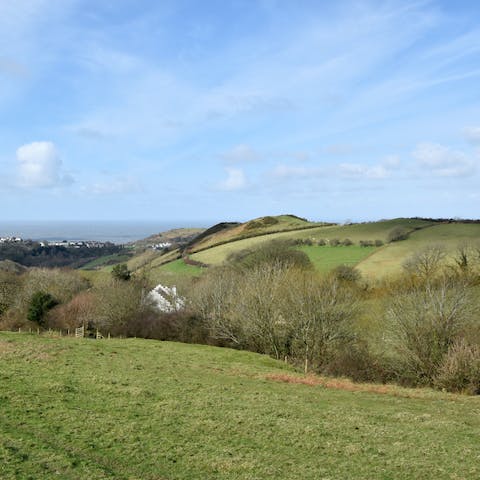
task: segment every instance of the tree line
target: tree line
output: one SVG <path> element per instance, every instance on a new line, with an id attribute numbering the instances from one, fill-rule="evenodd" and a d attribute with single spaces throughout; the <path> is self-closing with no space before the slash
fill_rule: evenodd
<path id="1" fill-rule="evenodd" d="M 67 266 L 73 268 L 77 268 L 90 261 L 105 255 L 110 255 L 124 251 L 124 247 L 119 245 L 111 244 L 106 244 L 102 246 L 94 247 L 79 246 L 74 248 L 70 247 L 51 245 L 42 246 L 39 242 L 25 241 L 20 243 L 8 243 L 0 244 L 0 260 L 10 260 L 28 267 L 43 267 L 50 268 Z"/>
<path id="2" fill-rule="evenodd" d="M 480 319 L 479 315 L 480 263 L 480 246 L 460 244 L 455 252 L 448 252 L 437 244 L 414 253 L 405 263 L 402 274 L 378 281 L 365 280 L 356 269 L 345 265 L 336 268 L 328 275 L 319 275 L 306 255 L 285 242 L 274 241 L 232 255 L 224 266 L 209 269 L 203 276 L 178 287 L 187 307 L 167 312 L 160 312 L 147 294 L 153 286 L 147 274 L 131 274 L 125 266 L 116 268 L 111 276 L 103 277 L 92 284 L 74 270 L 32 269 L 22 275 L 0 274 L 0 328 L 5 329 L 38 325 L 45 328 L 71 328 L 86 325 L 110 334 L 207 344 L 249 350 L 287 361 L 304 371 L 339 376 L 346 376 L 358 381 L 390 382 L 413 386 L 423 386 L 480 394 Z"/>

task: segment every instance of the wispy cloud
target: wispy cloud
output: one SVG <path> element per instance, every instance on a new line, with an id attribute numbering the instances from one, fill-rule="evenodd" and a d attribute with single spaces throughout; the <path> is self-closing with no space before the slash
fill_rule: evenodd
<path id="1" fill-rule="evenodd" d="M 316 177 L 321 175 L 325 175 L 325 169 L 318 167 L 311 167 L 292 165 L 283 164 L 279 164 L 270 172 L 270 176 L 274 178 L 283 179 L 307 178 Z"/>
<path id="2" fill-rule="evenodd" d="M 476 144 L 474 145 L 480 144 L 480 127 L 469 127 L 464 130 L 465 136 L 466 139 L 471 143 Z"/>
<path id="3" fill-rule="evenodd" d="M 0 134 L 1 156 L 9 159 L 8 172 L 20 196 L 28 184 L 33 198 L 35 189 L 63 185 L 68 177 L 55 144 L 49 153 L 30 152 L 23 164 L 11 157 L 17 146 L 33 138 L 54 138 L 69 166 L 73 165 L 77 181 L 72 190 L 85 200 L 109 195 L 127 210 L 133 208 L 130 194 L 146 192 L 135 200 L 158 204 L 164 190 L 142 186 L 169 185 L 173 202 L 190 193 L 198 182 L 215 183 L 209 194 L 215 207 L 227 211 L 241 198 L 236 208 L 254 210 L 266 202 L 253 202 L 248 194 L 262 195 L 266 187 L 286 209 L 293 198 L 314 199 L 322 187 L 332 197 L 340 191 L 380 191 L 388 185 L 410 194 L 422 180 L 428 190 L 447 185 L 452 176 L 472 190 L 478 177 L 476 149 L 480 144 L 477 110 L 480 42 L 477 14 L 466 15 L 466 9 L 443 2 L 413 0 L 381 2 L 220 2 L 213 11 L 193 2 L 186 10 L 173 0 L 161 2 L 87 2 L 80 0 L 0 0 L 0 44 L 9 48 L 0 54 L 0 116 L 9 120 Z M 104 177 L 96 173 L 103 169 L 116 173 Z M 355 208 L 350 197 L 345 196 L 345 204 Z M 220 190 L 238 193 L 221 197 Z M 467 125 L 463 140 L 457 133 Z M 79 208 L 69 199 L 71 209 Z"/>
<path id="4" fill-rule="evenodd" d="M 376 165 L 372 166 L 361 164 L 347 163 L 343 163 L 339 165 L 339 171 L 341 176 L 345 178 L 356 178 L 379 179 L 383 179 L 389 177 L 389 172 L 385 166 L 381 165 Z"/>
<path id="5" fill-rule="evenodd" d="M 245 174 L 243 170 L 239 168 L 226 168 L 227 177 L 222 181 L 220 182 L 219 187 L 221 190 L 228 191 L 236 191 L 244 189 L 247 185 L 247 179 Z"/>
<path id="6" fill-rule="evenodd" d="M 437 176 L 442 177 L 461 177 L 471 175 L 475 170 L 476 162 L 463 152 L 455 150 L 439 144 L 428 143 L 424 143 L 417 146 L 412 155 L 419 166 Z"/>
<path id="7" fill-rule="evenodd" d="M 257 161 L 262 158 L 261 154 L 249 145 L 245 144 L 239 144 L 227 151 L 223 152 L 220 156 L 223 160 L 229 163 L 239 163 L 252 162 Z"/>
<path id="8" fill-rule="evenodd" d="M 82 191 L 86 193 L 101 196 L 132 194 L 143 192 L 144 188 L 139 180 L 131 176 L 113 176 L 113 177 L 82 187 Z"/>

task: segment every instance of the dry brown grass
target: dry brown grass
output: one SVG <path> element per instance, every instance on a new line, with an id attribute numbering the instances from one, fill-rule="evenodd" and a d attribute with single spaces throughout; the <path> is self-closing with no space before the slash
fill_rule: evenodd
<path id="1" fill-rule="evenodd" d="M 455 400 L 469 398 L 461 395 L 418 388 L 414 389 L 401 387 L 389 384 L 380 384 L 356 383 L 348 379 L 342 378 L 329 378 L 311 374 L 303 376 L 297 376 L 289 374 L 270 374 L 263 377 L 269 380 L 286 383 L 313 386 L 320 386 L 324 388 L 355 392 L 366 392 L 405 398 L 430 398 L 434 397 L 449 400 Z"/>
<path id="2" fill-rule="evenodd" d="M 52 359 L 51 353 L 52 353 L 47 345 L 36 346 L 32 347 L 29 343 L 24 344 L 20 343 L 11 343 L 7 341 L 0 341 L 0 359 L 4 359 L 12 357 L 22 358 L 28 362 L 33 361 L 44 361 Z"/>
<path id="3" fill-rule="evenodd" d="M 5 357 L 13 353 L 15 350 L 14 346 L 10 343 L 6 341 L 1 341 L 0 339 L 0 358 Z"/>

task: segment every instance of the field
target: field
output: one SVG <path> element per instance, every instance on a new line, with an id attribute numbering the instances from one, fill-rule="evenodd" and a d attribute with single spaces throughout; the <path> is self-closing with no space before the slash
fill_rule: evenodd
<path id="1" fill-rule="evenodd" d="M 194 252 L 217 245 L 249 238 L 266 235 L 273 235 L 277 233 L 291 232 L 303 229 L 307 229 L 324 225 L 323 223 L 317 223 L 311 222 L 293 215 L 280 215 L 273 217 L 270 216 L 258 218 L 225 230 L 220 231 L 201 239 L 193 244 L 190 248 L 190 252 Z"/>
<path id="2" fill-rule="evenodd" d="M 175 479 L 366 479 L 480 479 L 480 445 L 478 441 L 480 399 L 437 393 L 427 390 L 408 390 L 397 387 L 357 385 L 337 380 L 326 384 L 322 379 L 294 374 L 282 363 L 256 354 L 209 347 L 142 340 L 78 340 L 70 338 L 46 338 L 26 334 L 0 333 L 0 475 L 2 479 Z"/>
<path id="3" fill-rule="evenodd" d="M 128 254 L 112 254 L 114 255 L 109 255 L 98 258 L 89 262 L 81 267 L 82 269 L 86 270 L 90 270 L 107 266 L 119 263 L 126 262 L 132 257 Z"/>
<path id="4" fill-rule="evenodd" d="M 250 248 L 275 239 L 308 239 L 313 241 L 337 239 L 341 241 L 349 238 L 356 246 L 344 247 L 336 247 L 324 250 L 315 250 L 316 247 L 307 247 L 305 251 L 320 270 L 325 271 L 342 263 L 356 265 L 362 273 L 368 277 L 377 278 L 401 272 L 403 262 L 416 251 L 434 244 L 442 245 L 446 251 L 452 253 L 460 243 L 467 242 L 475 244 L 480 242 L 480 224 L 444 223 L 437 223 L 416 219 L 396 219 L 384 221 L 349 225 L 322 226 L 301 230 L 281 232 L 242 239 L 216 246 L 191 255 L 194 259 L 210 265 L 217 265 L 223 263 L 230 254 L 243 249 Z M 389 232 L 396 227 L 402 227 L 411 233 L 407 240 L 386 244 L 382 247 L 373 250 L 369 247 L 359 248 L 359 242 L 363 240 L 375 241 L 380 240 L 385 243 Z"/>
<path id="5" fill-rule="evenodd" d="M 456 248 L 463 242 L 475 245 L 479 244 L 480 240 L 480 224 L 458 224 L 435 224 L 426 228 L 413 232 L 407 240 L 393 243 L 383 248 L 360 264 L 359 268 L 362 273 L 369 276 L 385 276 L 397 273 L 401 270 L 403 262 L 415 252 L 432 245 L 440 245 L 449 253 L 453 253 Z"/>
<path id="6" fill-rule="evenodd" d="M 158 267 L 158 271 L 182 275 L 197 276 L 201 275 L 203 269 L 200 267 L 186 264 L 183 259 L 179 259 L 174 261 Z"/>
<path id="7" fill-rule="evenodd" d="M 441 223 L 418 219 L 398 219 L 356 224 L 330 225 L 308 222 L 293 216 L 284 215 L 276 217 L 266 217 L 254 220 L 208 236 L 192 246 L 190 257 L 194 260 L 213 266 L 223 264 L 230 254 L 257 246 L 273 240 L 290 239 L 311 240 L 314 244 L 322 240 L 327 242 L 334 239 L 341 241 L 348 239 L 355 244 L 351 246 L 302 247 L 319 271 L 324 273 L 341 264 L 356 266 L 366 278 L 375 279 L 401 272 L 404 261 L 415 252 L 433 244 L 440 244 L 451 254 L 461 242 L 480 243 L 480 224 L 456 223 Z M 111 269 L 111 263 L 127 262 L 128 267 L 135 272 L 147 271 L 153 282 L 164 282 L 165 276 L 188 277 L 201 275 L 201 268 L 186 265 L 178 258 L 180 254 L 178 249 L 165 254 L 148 249 L 132 257 L 112 256 L 99 258 L 83 267 L 85 269 L 99 268 L 108 273 Z M 406 240 L 387 244 L 388 233 L 395 227 L 402 227 L 410 233 Z M 381 247 L 360 247 L 360 241 L 375 242 L 377 239 L 385 244 Z M 261 224 L 267 218 L 267 225 Z"/>
<path id="8" fill-rule="evenodd" d="M 298 232 L 290 232 L 282 232 L 258 236 L 239 240 L 210 248 L 200 252 L 191 255 L 192 260 L 193 259 L 209 265 L 218 265 L 224 262 L 227 258 L 229 254 L 244 249 L 250 248 L 275 239 L 294 238 L 297 236 Z"/>
<path id="9" fill-rule="evenodd" d="M 351 246 L 304 246 L 297 248 L 306 253 L 317 270 L 323 273 L 327 273 L 338 265 L 347 265 L 354 266 L 359 262 L 378 250 L 376 247 L 361 247 L 357 245 L 353 245 Z"/>

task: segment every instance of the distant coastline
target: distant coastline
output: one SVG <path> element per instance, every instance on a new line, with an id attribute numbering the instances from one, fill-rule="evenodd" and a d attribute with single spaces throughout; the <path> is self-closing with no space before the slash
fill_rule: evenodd
<path id="1" fill-rule="evenodd" d="M 0 221 L 0 237 L 19 237 L 39 241 L 87 241 L 110 242 L 117 244 L 124 244 L 145 238 L 153 234 L 176 228 L 193 227 L 203 227 L 208 226 L 208 222 L 191 222 L 181 221 L 177 222 L 147 221 L 97 221 Z"/>

